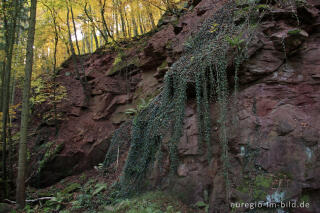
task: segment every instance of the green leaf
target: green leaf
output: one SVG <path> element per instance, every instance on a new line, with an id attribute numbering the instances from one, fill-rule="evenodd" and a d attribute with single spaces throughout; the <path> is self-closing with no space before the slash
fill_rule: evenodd
<path id="1" fill-rule="evenodd" d="M 290 30 L 286 33 L 289 35 L 296 35 L 300 33 L 301 31 L 301 29 L 292 29 L 294 30 Z"/>
<path id="2" fill-rule="evenodd" d="M 194 205 L 199 208 L 203 208 L 207 206 L 207 204 L 202 201 L 199 201 Z"/>
<path id="3" fill-rule="evenodd" d="M 137 112 L 137 110 L 133 108 L 130 108 L 126 110 L 125 113 L 126 114 L 133 115 L 131 114 L 136 114 Z"/>
<path id="4" fill-rule="evenodd" d="M 107 184 L 103 183 L 97 183 L 95 186 L 96 189 L 94 191 L 92 195 L 94 196 L 107 189 Z"/>

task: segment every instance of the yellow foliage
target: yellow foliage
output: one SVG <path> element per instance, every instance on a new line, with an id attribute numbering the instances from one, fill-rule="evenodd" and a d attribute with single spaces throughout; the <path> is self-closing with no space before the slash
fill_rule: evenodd
<path id="1" fill-rule="evenodd" d="M 55 104 L 59 103 L 64 99 L 65 99 L 67 95 L 67 91 L 65 87 L 60 84 L 56 82 L 53 82 L 49 80 L 45 80 L 45 81 L 40 77 L 35 79 L 34 79 L 31 84 L 33 91 L 33 95 L 30 99 L 31 103 L 34 104 L 41 104 L 45 102 L 48 104 Z"/>
<path id="2" fill-rule="evenodd" d="M 219 25 L 217 23 L 213 23 L 209 31 L 212 33 L 216 32 L 218 28 Z"/>

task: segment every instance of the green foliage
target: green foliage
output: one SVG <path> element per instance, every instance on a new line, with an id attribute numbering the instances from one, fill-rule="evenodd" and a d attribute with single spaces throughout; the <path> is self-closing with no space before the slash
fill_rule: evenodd
<path id="1" fill-rule="evenodd" d="M 57 113 L 56 108 L 57 105 L 63 101 L 67 99 L 67 91 L 65 87 L 60 83 L 54 81 L 52 76 L 48 74 L 44 74 L 42 77 L 38 77 L 31 82 L 32 88 L 32 96 L 30 99 L 31 104 L 33 107 L 45 104 L 45 105 L 49 106 L 51 110 L 46 111 L 44 114 L 40 115 L 43 120 L 47 121 L 58 120 L 62 120 L 63 118 L 63 114 L 61 113 Z"/>
<path id="2" fill-rule="evenodd" d="M 103 170 L 104 166 L 103 163 L 100 163 L 96 166 L 94 166 L 94 170 L 95 168 L 98 172 L 99 171 Z"/>
<path id="3" fill-rule="evenodd" d="M 179 213 L 181 208 L 181 203 L 171 196 L 159 191 L 155 192 L 149 192 L 134 198 L 122 200 L 118 201 L 118 202 L 110 212 L 125 213 Z"/>
<path id="4" fill-rule="evenodd" d="M 64 144 L 61 144 L 54 146 L 54 143 L 52 142 L 47 142 L 49 143 L 45 144 L 45 149 L 46 151 L 44 155 L 40 161 L 39 160 L 38 167 L 38 171 L 37 169 L 38 175 L 44 167 L 45 167 L 47 163 L 55 157 L 55 155 L 61 152 L 64 146 Z"/>
<path id="5" fill-rule="evenodd" d="M 36 204 L 31 206 L 32 202 L 29 207 L 28 204 L 25 209 L 26 212 L 41 212 L 45 213 L 58 212 L 66 212 L 66 210 L 63 210 L 72 199 L 73 197 L 73 192 L 67 192 L 64 190 L 60 191 L 56 191 L 56 189 L 55 188 L 55 192 L 43 191 L 45 192 L 37 192 L 37 197 L 46 196 L 52 196 L 52 199 L 42 202 Z M 72 187 L 73 184 L 68 185 Z"/>
<path id="6" fill-rule="evenodd" d="M 24 209 L 25 212 L 28 213 L 34 213 L 35 211 L 31 206 L 27 204 Z"/>
<path id="7" fill-rule="evenodd" d="M 267 177 L 263 175 L 258 175 L 255 179 L 255 184 L 257 187 L 270 188 L 272 184 L 272 177 Z"/>
<path id="8" fill-rule="evenodd" d="M 105 159 L 103 163 L 106 168 L 110 166 L 116 161 L 119 156 L 118 157 L 119 150 L 124 148 L 128 143 L 130 140 L 130 130 L 131 122 L 126 122 L 119 127 L 114 133 L 110 143 L 109 148 L 106 155 Z"/>
<path id="9" fill-rule="evenodd" d="M 124 71 L 128 71 L 125 69 L 131 66 L 135 66 L 135 67 L 139 66 L 140 62 L 138 56 L 135 56 L 131 58 L 128 59 L 130 60 L 127 60 L 128 56 L 127 56 L 122 52 L 124 51 L 119 51 L 119 52 L 115 59 L 114 60 L 113 64 L 109 72 L 108 71 L 108 76 L 110 76 L 118 72 Z"/>
<path id="10" fill-rule="evenodd" d="M 97 184 L 95 179 L 90 179 L 81 189 L 75 200 L 71 202 L 72 206 L 72 210 L 87 210 L 89 211 L 97 209 L 101 206 L 106 202 L 105 199 L 103 192 L 107 189 L 107 184 L 102 182 L 98 182 Z"/>
<path id="11" fill-rule="evenodd" d="M 241 44 L 244 43 L 245 40 L 243 39 L 241 39 L 242 34 L 240 34 L 240 35 L 232 37 L 232 38 L 227 36 L 227 38 L 226 38 L 229 43 L 232 47 L 237 48 L 237 49 L 239 52 L 241 48 Z"/>
<path id="12" fill-rule="evenodd" d="M 124 57 L 124 53 L 123 52 L 119 52 L 116 58 L 114 59 L 113 66 L 116 66 L 121 63 L 123 59 L 122 58 Z"/>
<path id="13" fill-rule="evenodd" d="M 301 29 L 291 29 L 293 30 L 290 30 L 286 33 L 289 35 L 298 35 L 301 31 Z"/>
<path id="14" fill-rule="evenodd" d="M 206 189 L 204 192 L 204 199 L 203 201 L 199 201 L 194 205 L 195 207 L 201 209 L 205 209 L 203 210 L 207 213 L 209 212 L 209 197 L 208 192 Z"/>
<path id="15" fill-rule="evenodd" d="M 94 196 L 107 189 L 107 184 L 103 183 L 97 183 L 95 186 L 95 188 L 92 194 L 92 196 Z"/>
<path id="16" fill-rule="evenodd" d="M 92 196 L 89 194 L 80 194 L 78 195 L 76 200 L 71 202 L 72 206 L 72 210 L 77 210 L 85 208 L 86 209 L 91 207 L 92 205 Z"/>
<path id="17" fill-rule="evenodd" d="M 162 69 L 168 67 L 168 63 L 165 59 L 159 67 L 159 69 Z M 170 43 L 169 41 L 168 43 Z"/>
<path id="18" fill-rule="evenodd" d="M 65 194 L 66 194 L 74 192 L 82 187 L 81 186 L 79 183 L 73 183 L 69 185 L 61 192 Z"/>
<path id="19" fill-rule="evenodd" d="M 59 103 L 66 98 L 67 94 L 66 88 L 60 84 L 50 81 L 48 76 L 47 76 L 43 78 L 39 77 L 36 79 L 32 81 L 32 85 L 33 95 L 30 100 L 32 104 L 41 104 L 45 102 L 51 102 L 48 104 Z M 55 90 L 55 93 L 52 91 Z"/>
<path id="20" fill-rule="evenodd" d="M 50 208 L 48 209 L 50 210 L 55 209 L 53 210 L 59 211 L 64 207 L 65 203 L 66 202 L 70 201 L 71 197 L 71 194 L 66 194 L 61 192 L 57 192 L 55 196 L 50 200 L 46 202 L 45 206 Z"/>
<path id="21" fill-rule="evenodd" d="M 270 6 L 268 3 L 264 4 L 259 3 L 259 1 L 253 0 L 237 0 L 236 3 L 238 8 L 235 12 L 235 20 L 238 22 L 245 22 L 245 21 L 250 19 L 250 22 L 254 22 L 252 23 L 258 22 L 261 17 L 263 16 L 264 12 L 270 10 L 271 7 Z"/>
<path id="22" fill-rule="evenodd" d="M 309 203 L 310 201 L 310 196 L 306 194 L 305 194 L 302 196 L 301 197 L 299 200 L 300 202 Z"/>
<path id="23" fill-rule="evenodd" d="M 266 197 L 272 188 L 273 186 L 274 179 L 273 177 L 266 174 L 260 174 L 256 176 L 250 179 L 251 178 L 246 178 L 243 180 L 241 185 L 237 187 L 237 190 L 243 193 L 250 195 L 252 199 L 251 201 L 265 201 Z"/>
<path id="24" fill-rule="evenodd" d="M 273 180 L 272 177 L 270 177 L 263 175 L 260 175 L 256 176 L 254 184 L 253 197 L 256 200 L 263 200 L 265 199 L 267 195 L 267 191 L 271 188 Z"/>
<path id="25" fill-rule="evenodd" d="M 152 98 L 151 98 L 146 101 L 145 99 L 141 98 L 140 97 L 140 101 L 137 105 L 136 108 L 130 108 L 125 111 L 125 114 L 133 115 L 137 115 L 138 114 L 146 108 L 147 108 L 150 103 L 152 100 Z"/>
<path id="26" fill-rule="evenodd" d="M 195 207 L 199 208 L 200 209 L 204 209 L 205 212 L 208 213 L 209 209 L 209 204 L 206 203 L 202 201 L 198 201 L 195 205 Z"/>

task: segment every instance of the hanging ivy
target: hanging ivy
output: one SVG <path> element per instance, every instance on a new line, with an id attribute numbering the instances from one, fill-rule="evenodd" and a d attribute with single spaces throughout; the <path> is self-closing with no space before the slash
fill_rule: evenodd
<path id="1" fill-rule="evenodd" d="M 235 74 L 235 94 L 238 88 L 238 73 L 240 66 L 246 58 L 245 52 L 254 32 L 253 28 L 248 27 L 249 21 L 243 21 L 243 24 L 236 24 L 234 20 L 240 18 L 235 16 L 237 10 L 237 5 L 234 1 L 230 1 L 213 16 L 204 22 L 199 32 L 188 40 L 185 44 L 185 54 L 177 61 L 173 64 L 165 76 L 163 91 L 143 110 L 135 117 L 132 123 L 131 136 L 131 145 L 125 167 L 119 184 L 121 189 L 125 194 L 142 189 L 147 171 L 152 166 L 154 161 L 160 162 L 163 155 L 161 148 L 164 145 L 168 146 L 171 169 L 171 173 L 175 173 L 179 162 L 177 146 L 183 133 L 183 128 L 187 98 L 187 90 L 195 90 L 197 107 L 197 121 L 199 136 L 198 141 L 202 148 L 202 152 L 206 151 L 209 161 L 212 157 L 211 124 L 210 104 L 216 101 L 219 107 L 219 117 L 217 119 L 220 126 L 219 131 L 219 142 L 221 145 L 221 158 L 223 162 L 223 170 L 226 181 L 226 190 L 229 191 L 229 179 L 228 174 L 229 168 L 227 130 L 228 108 L 229 101 L 228 76 L 228 66 L 231 59 L 234 59 Z M 114 146 L 121 142 L 121 132 L 116 132 L 113 139 L 106 157 L 105 165 L 108 166 L 115 159 L 111 153 Z M 240 37 L 244 33 L 248 34 L 245 42 L 238 38 L 238 43 L 231 44 L 230 38 Z M 230 52 L 227 51 L 236 44 L 236 51 L 232 51 L 234 55 L 230 56 Z"/>

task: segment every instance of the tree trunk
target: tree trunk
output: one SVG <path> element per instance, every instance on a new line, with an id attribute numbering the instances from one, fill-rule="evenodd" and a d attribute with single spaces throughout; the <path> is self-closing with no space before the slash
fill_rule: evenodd
<path id="1" fill-rule="evenodd" d="M 126 28 L 126 27 L 122 11 L 123 10 L 119 9 L 121 25 L 122 33 L 123 37 L 126 38 L 127 37 Z"/>
<path id="2" fill-rule="evenodd" d="M 2 121 L 2 140 L 3 144 L 2 149 L 3 149 L 2 158 L 2 168 L 3 170 L 2 177 L 4 185 L 4 193 L 7 197 L 7 168 L 6 155 L 7 147 L 6 149 L 7 139 L 7 126 L 9 110 L 10 94 L 10 84 L 11 70 L 13 51 L 15 41 L 16 33 L 16 25 L 20 8 L 20 1 L 15 1 L 15 9 L 12 15 L 11 13 L 12 18 L 10 24 L 8 24 L 8 20 L 4 16 L 5 36 L 6 43 L 5 48 L 5 52 L 6 56 L 5 60 L 4 79 L 2 87 L 2 110 L 3 114 Z M 5 8 L 6 9 L 10 10 L 11 9 Z M 5 7 L 5 4 L 2 6 Z"/>
<path id="3" fill-rule="evenodd" d="M 84 102 L 85 107 L 87 107 L 89 103 L 90 93 L 89 89 L 87 86 L 87 81 L 84 68 L 80 58 L 80 66 L 84 75 L 84 78 L 81 77 L 78 66 L 78 61 L 75 50 L 73 45 L 71 32 L 69 20 L 69 16 L 70 12 L 71 12 L 74 31 L 75 35 L 78 54 L 80 54 L 80 50 L 77 42 L 77 38 L 76 33 L 77 33 L 73 16 L 72 7 L 70 3 L 70 7 L 71 7 L 69 10 L 69 6 L 68 4 L 67 11 L 67 24 L 68 32 L 69 42 L 72 58 L 74 65 L 75 72 L 82 86 L 85 98 L 85 104 Z"/>
<path id="4" fill-rule="evenodd" d="M 81 55 L 80 49 L 77 36 L 77 31 L 74 17 L 72 5 L 69 0 L 70 6 L 71 18 L 73 26 L 74 33 L 76 46 L 78 54 L 79 55 Z"/>
<path id="5" fill-rule="evenodd" d="M 111 39 L 115 44 L 117 42 L 115 41 L 113 36 L 110 32 L 104 16 L 105 8 L 106 4 L 106 0 L 104 0 L 103 5 L 101 2 L 101 0 L 98 2 L 100 2 L 101 10 L 100 9 L 102 21 L 104 29 L 107 33 L 107 34 Z"/>
<path id="6" fill-rule="evenodd" d="M 21 135 L 19 147 L 19 153 L 18 172 L 17 183 L 16 196 L 16 200 L 19 208 L 24 208 L 25 204 L 25 175 L 26 171 L 27 151 L 27 134 L 29 115 L 29 98 L 30 94 L 31 80 L 33 60 L 33 50 L 35 30 L 36 18 L 36 14 L 37 0 L 31 0 L 31 6 L 29 24 L 28 36 L 26 53 L 25 76 L 23 94 L 22 107 L 21 122 L 20 135 Z"/>
<path id="7" fill-rule="evenodd" d="M 87 49 L 86 45 L 86 43 L 85 39 L 86 41 L 86 36 L 84 32 L 81 31 L 82 39 L 82 51 L 83 55 L 86 54 L 86 47 Z"/>
<path id="8" fill-rule="evenodd" d="M 138 18 L 137 16 L 140 32 L 140 34 L 144 34 L 146 30 L 144 25 L 144 21 L 142 17 L 141 11 L 138 12 Z"/>
<path id="9" fill-rule="evenodd" d="M 112 0 L 113 9 L 114 17 L 114 21 L 115 29 L 116 37 L 118 40 L 119 36 L 119 30 L 118 15 L 118 7 L 116 2 L 114 1 L 116 0 Z"/>
<path id="10" fill-rule="evenodd" d="M 92 32 L 95 43 L 96 49 L 100 48 L 99 47 L 99 43 L 98 38 L 96 34 L 96 30 L 94 26 L 92 26 Z"/>
<path id="11" fill-rule="evenodd" d="M 149 10 L 148 13 L 149 19 L 151 23 L 152 29 L 155 29 L 156 27 L 155 22 L 153 16 L 153 15 Z"/>
<path id="12" fill-rule="evenodd" d="M 93 25 L 95 29 L 96 28 L 98 30 L 101 35 L 102 38 L 104 39 L 105 43 L 108 43 L 108 35 L 105 34 L 105 31 L 104 33 L 102 29 L 101 31 L 101 29 L 95 22 L 90 14 L 91 14 L 91 8 L 89 5 L 89 12 L 87 9 L 87 2 L 84 7 L 84 10 L 87 17 Z M 102 43 L 101 41 L 100 43 Z"/>
<path id="13" fill-rule="evenodd" d="M 131 29 L 129 21 L 127 15 L 125 8 L 123 8 L 125 20 L 126 20 L 127 29 L 128 37 L 129 39 L 131 36 Z"/>
<path id="14" fill-rule="evenodd" d="M 53 83 L 54 91 L 53 89 L 54 94 L 53 99 L 54 117 L 55 128 L 56 132 L 55 132 L 57 135 L 58 131 L 57 114 L 56 99 L 56 92 L 57 86 L 56 79 L 57 73 L 56 69 L 57 65 L 57 50 L 59 39 L 58 29 L 56 19 L 56 13 L 54 9 L 49 12 L 51 12 L 52 20 L 53 18 L 55 36 L 54 43 L 53 63 Z"/>
<path id="15" fill-rule="evenodd" d="M 131 17 L 133 28 L 134 37 L 136 37 L 138 35 L 138 31 L 137 24 L 135 20 L 135 18 L 133 12 L 131 12 Z"/>
<path id="16" fill-rule="evenodd" d="M 155 23 L 153 15 L 151 11 L 151 9 L 149 4 L 148 1 L 145 5 L 149 19 L 149 20 L 151 24 L 152 29 L 155 29 L 156 25 L 155 27 Z"/>
<path id="17" fill-rule="evenodd" d="M 89 25 L 87 25 L 87 29 L 85 33 L 84 31 L 85 36 L 85 40 L 88 52 L 91 53 L 93 52 L 93 47 L 92 43 L 93 45 L 92 40 L 92 35 L 90 33 Z"/>
<path id="18" fill-rule="evenodd" d="M 1 68 L 1 90 L 0 105 L 0 112 L 2 112 L 3 105 L 2 100 L 4 90 L 3 85 L 4 85 L 5 73 L 5 66 L 6 66 L 4 61 L 2 62 L 0 62 Z"/>
<path id="19" fill-rule="evenodd" d="M 8 171 L 8 176 L 11 183 L 10 185 L 10 189 L 14 188 L 13 183 L 14 178 L 13 175 L 13 156 L 13 149 L 12 132 L 12 118 L 9 113 L 9 117 L 8 136 L 8 166 L 9 164 Z M 14 105 L 15 98 L 16 80 L 16 72 L 15 70 L 12 76 L 12 83 L 10 91 L 11 95 L 10 100 L 10 104 L 11 106 Z"/>

